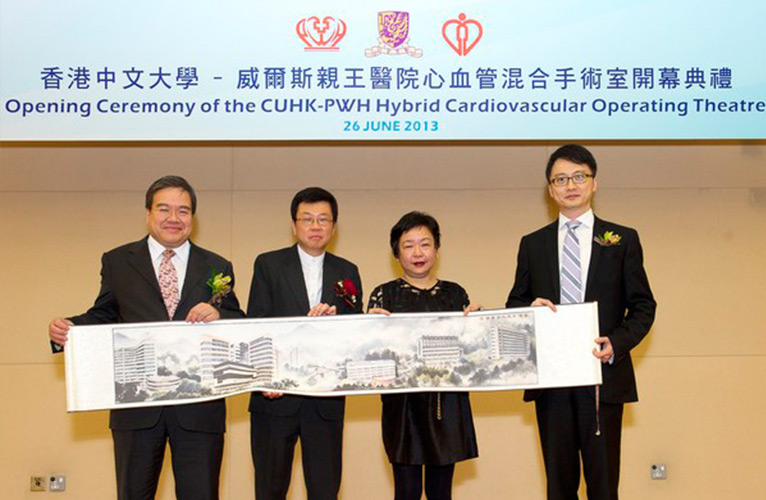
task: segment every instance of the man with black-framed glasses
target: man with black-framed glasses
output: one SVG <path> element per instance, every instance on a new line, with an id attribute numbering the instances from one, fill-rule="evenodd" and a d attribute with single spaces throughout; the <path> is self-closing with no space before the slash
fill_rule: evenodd
<path id="1" fill-rule="evenodd" d="M 546 306 L 555 311 L 557 304 L 598 302 L 600 335 L 592 354 L 602 361 L 602 386 L 535 390 L 525 391 L 524 401 L 535 401 L 537 420 L 547 479 L 547 499 L 552 500 L 576 500 L 580 479 L 580 461 L 582 461 L 589 500 L 617 500 L 618 493 L 623 404 L 637 401 L 637 391 L 630 352 L 647 334 L 654 320 L 656 306 L 643 265 L 643 253 L 637 232 L 633 229 L 599 219 L 593 213 L 591 202 L 598 188 L 596 162 L 590 151 L 579 145 L 571 144 L 560 147 L 550 157 L 545 171 L 549 195 L 559 208 L 559 218 L 548 226 L 521 238 L 515 281 L 505 307 Z"/>
<path id="2" fill-rule="evenodd" d="M 248 317 L 314 316 L 362 313 L 362 287 L 357 265 L 325 251 L 335 233 L 338 214 L 337 201 L 331 193 L 317 186 L 298 191 L 291 203 L 292 230 L 297 241 L 293 246 L 259 255 L 255 261 L 247 313 Z M 289 489 L 295 443 L 300 437 L 305 482 L 309 500 L 336 499 L 340 488 L 343 424 L 345 401 L 343 397 L 311 397 L 284 395 L 278 392 L 252 393 L 250 404 L 251 420 L 251 446 L 255 472 L 255 492 L 257 500 L 283 500 Z"/>

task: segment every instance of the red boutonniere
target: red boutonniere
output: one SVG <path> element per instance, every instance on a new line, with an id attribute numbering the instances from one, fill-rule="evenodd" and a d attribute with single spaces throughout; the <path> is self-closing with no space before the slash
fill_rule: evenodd
<path id="1" fill-rule="evenodd" d="M 354 282 L 349 279 L 344 279 L 336 282 L 334 287 L 335 295 L 345 301 L 348 306 L 353 308 L 356 304 L 357 300 L 358 290 L 355 285 Z"/>

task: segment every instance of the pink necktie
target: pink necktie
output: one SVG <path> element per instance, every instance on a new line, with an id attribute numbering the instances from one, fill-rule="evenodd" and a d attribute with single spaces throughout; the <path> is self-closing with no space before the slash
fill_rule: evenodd
<path id="1" fill-rule="evenodd" d="M 172 320 L 180 300 L 180 296 L 178 286 L 178 278 L 177 273 L 172 261 L 175 251 L 171 249 L 166 249 L 163 253 L 163 258 L 160 264 L 159 271 L 159 284 L 164 303 L 168 313 L 168 317 Z"/>

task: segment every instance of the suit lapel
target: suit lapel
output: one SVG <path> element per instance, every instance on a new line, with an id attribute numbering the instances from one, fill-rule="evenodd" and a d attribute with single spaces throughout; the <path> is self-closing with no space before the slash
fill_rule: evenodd
<path id="1" fill-rule="evenodd" d="M 145 238 L 135 244 L 131 250 L 128 258 L 128 262 L 137 272 L 140 276 L 146 280 L 157 293 L 160 300 L 162 300 L 158 281 L 153 268 L 147 242 L 147 238 Z"/>
<path id="2" fill-rule="evenodd" d="M 186 274 L 184 279 L 184 283 L 177 311 L 181 310 L 185 310 L 185 302 L 189 299 L 191 292 L 201 280 L 209 278 L 210 271 L 207 260 L 205 258 L 195 245 L 190 243 L 189 260 L 187 264 Z M 213 270 L 218 272 L 222 270 Z"/>
<path id="3" fill-rule="evenodd" d="M 288 282 L 288 286 L 292 292 L 301 310 L 308 312 L 310 309 L 309 299 L 307 294 L 305 281 L 298 252 L 297 244 L 292 247 L 287 260 L 285 272 L 286 278 Z"/>
<path id="4" fill-rule="evenodd" d="M 151 302 L 153 310 L 146 313 L 151 317 L 158 318 L 167 318 L 167 311 L 162 296 L 157 278 L 152 263 L 147 241 L 147 238 L 136 243 L 130 250 L 127 260 L 128 265 L 145 281 L 154 297 Z M 146 294 L 147 290 L 143 287 L 136 286 L 134 292 L 137 293 Z"/>
<path id="5" fill-rule="evenodd" d="M 544 238 L 545 257 L 549 268 L 550 275 L 552 279 L 552 285 L 554 293 L 553 303 L 560 303 L 560 277 L 558 253 L 558 218 L 553 223 L 547 226 Z"/>
<path id="6" fill-rule="evenodd" d="M 323 266 L 322 302 L 331 305 L 333 305 L 335 301 L 335 292 L 334 286 L 338 278 L 339 272 L 330 254 L 326 252 L 325 256 Z"/>
<path id="7" fill-rule="evenodd" d="M 596 274 L 602 255 L 603 247 L 595 242 L 595 238 L 598 235 L 603 234 L 605 230 L 605 223 L 600 219 L 595 217 L 594 222 L 593 234 L 594 238 L 590 243 L 591 245 L 591 254 L 584 296 L 584 300 L 587 301 L 595 279 Z"/>

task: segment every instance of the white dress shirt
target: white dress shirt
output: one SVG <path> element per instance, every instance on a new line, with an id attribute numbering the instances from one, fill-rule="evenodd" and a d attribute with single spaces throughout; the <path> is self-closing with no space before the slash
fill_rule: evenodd
<path id="1" fill-rule="evenodd" d="M 171 249 L 176 252 L 171 261 L 176 270 L 178 282 L 179 298 L 182 294 L 190 251 L 190 244 L 188 240 L 179 246 Z M 166 248 L 157 241 L 149 234 L 148 241 L 148 245 L 150 256 L 156 278 L 159 283 L 159 269 L 163 258 L 163 254 Z"/>
<path id="2" fill-rule="evenodd" d="M 298 245 L 297 247 L 303 273 L 304 280 L 309 301 L 310 308 L 314 307 L 321 302 L 322 294 L 323 272 L 323 264 L 325 255 L 324 251 L 321 255 L 315 257 L 307 253 Z"/>

